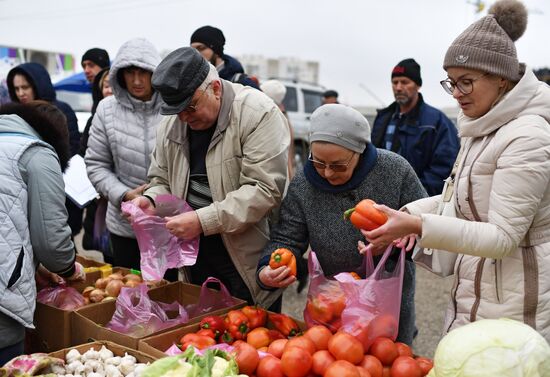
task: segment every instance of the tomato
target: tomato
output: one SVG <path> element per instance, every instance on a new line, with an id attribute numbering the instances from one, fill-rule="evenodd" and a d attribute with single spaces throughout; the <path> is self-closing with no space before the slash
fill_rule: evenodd
<path id="1" fill-rule="evenodd" d="M 389 315 L 379 315 L 372 319 L 368 325 L 367 330 L 368 335 L 371 340 L 381 337 L 389 338 L 394 340 L 396 338 L 398 331 L 398 322 L 393 316 Z"/>
<path id="2" fill-rule="evenodd" d="M 257 351 L 260 352 L 266 352 L 268 351 L 268 347 L 266 346 L 260 348 L 258 348 Z"/>
<path id="3" fill-rule="evenodd" d="M 433 367 L 433 361 L 430 359 L 423 357 L 418 357 L 415 359 L 422 371 L 422 376 L 426 376 L 430 371 Z"/>
<path id="4" fill-rule="evenodd" d="M 254 348 L 258 349 L 262 347 L 266 347 L 270 344 L 271 340 L 268 329 L 264 327 L 257 327 L 252 330 L 248 333 L 246 338 L 246 342 L 253 346 Z"/>
<path id="5" fill-rule="evenodd" d="M 286 343 L 284 351 L 288 350 L 289 348 L 296 347 L 301 348 L 305 350 L 311 355 L 317 351 L 316 347 L 313 341 L 308 338 L 304 336 L 295 336 L 297 337 L 292 338 Z"/>
<path id="6" fill-rule="evenodd" d="M 359 372 L 359 376 L 362 377 L 372 377 L 370 373 L 364 368 L 360 366 L 356 366 L 357 371 Z"/>
<path id="7" fill-rule="evenodd" d="M 282 356 L 285 346 L 288 341 L 287 339 L 276 339 L 269 345 L 268 350 L 267 352 L 278 358 Z"/>
<path id="8" fill-rule="evenodd" d="M 240 373 L 249 375 L 253 373 L 256 369 L 260 360 L 259 355 L 256 349 L 249 344 L 243 341 L 239 341 L 234 343 L 235 350 L 236 354 L 235 359 L 238 365 Z"/>
<path id="9" fill-rule="evenodd" d="M 316 350 L 328 350 L 328 344 L 329 340 L 332 336 L 332 332 L 325 326 L 318 325 L 310 328 L 305 332 L 304 336 L 310 339 L 315 344 Z"/>
<path id="10" fill-rule="evenodd" d="M 322 296 L 318 297 L 308 298 L 306 306 L 306 310 L 312 320 L 316 323 L 320 323 L 325 324 L 329 322 L 333 317 L 333 315 L 329 301 L 324 300 Z"/>
<path id="11" fill-rule="evenodd" d="M 383 370 L 383 366 L 380 360 L 374 356 L 370 355 L 365 355 L 363 359 L 359 365 L 360 366 L 366 369 L 371 375 L 371 377 L 382 377 Z"/>
<path id="12" fill-rule="evenodd" d="M 416 361 L 412 357 L 406 356 L 400 356 L 396 358 L 391 367 L 391 377 L 422 377 L 422 371 L 420 367 Z"/>
<path id="13" fill-rule="evenodd" d="M 345 360 L 337 360 L 328 367 L 322 377 L 360 377 L 359 372 L 355 366 L 349 362 Z"/>
<path id="14" fill-rule="evenodd" d="M 328 349 L 331 354 L 338 360 L 345 360 L 353 364 L 357 364 L 363 360 L 364 350 L 362 345 L 356 338 L 351 335 L 344 332 L 340 332 L 333 335 L 330 339 L 328 345 Z"/>
<path id="15" fill-rule="evenodd" d="M 334 357 L 330 353 L 329 351 L 325 350 L 321 350 L 314 353 L 312 357 L 313 361 L 312 362 L 312 370 L 315 374 L 320 375 L 324 374 L 329 365 L 336 361 Z"/>
<path id="16" fill-rule="evenodd" d="M 384 366 L 383 369 L 382 377 L 391 377 L 390 367 L 388 366 Z"/>
<path id="17" fill-rule="evenodd" d="M 259 363 L 256 372 L 257 377 L 285 377 L 282 371 L 281 360 L 273 356 L 267 356 L 262 358 Z M 241 370 L 240 373 L 244 373 Z"/>
<path id="18" fill-rule="evenodd" d="M 413 357 L 413 353 L 411 349 L 407 344 L 399 342 L 395 342 L 399 356 L 406 356 Z"/>
<path id="19" fill-rule="evenodd" d="M 301 377 L 306 376 L 310 372 L 312 365 L 313 360 L 311 354 L 306 349 L 298 347 L 294 347 L 286 348 L 281 358 L 281 364 L 282 370 L 285 375 L 289 377 Z"/>
<path id="20" fill-rule="evenodd" d="M 370 354 L 376 357 L 381 361 L 383 365 L 390 366 L 395 359 L 399 356 L 396 345 L 391 339 L 385 338 L 378 338 L 374 340 L 374 341 L 369 350 Z"/>

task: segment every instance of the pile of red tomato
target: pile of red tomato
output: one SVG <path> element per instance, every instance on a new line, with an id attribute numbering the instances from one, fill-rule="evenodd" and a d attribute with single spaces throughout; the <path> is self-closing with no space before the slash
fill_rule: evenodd
<path id="1" fill-rule="evenodd" d="M 333 377 L 421 377 L 427 375 L 433 365 L 430 359 L 419 357 L 413 357 L 411 348 L 405 344 L 393 341 L 387 338 L 377 338 L 366 353 L 361 342 L 351 335 L 344 332 L 331 333 L 329 329 L 323 326 L 313 326 L 302 335 L 289 339 L 274 340 L 269 346 L 267 351 L 269 355 L 259 360 L 254 374 L 247 373 L 259 377 L 277 377 L 281 376 L 294 377 L 314 376 Z M 240 368 L 244 360 L 255 362 L 256 358 L 252 355 L 246 356 L 237 354 L 237 361 Z M 243 368 L 249 371 L 253 369 L 252 364 Z M 245 352 L 251 355 L 253 350 L 249 349 Z"/>

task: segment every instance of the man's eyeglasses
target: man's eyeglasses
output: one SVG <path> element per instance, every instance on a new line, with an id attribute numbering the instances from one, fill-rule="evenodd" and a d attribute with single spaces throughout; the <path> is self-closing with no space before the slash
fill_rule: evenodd
<path id="1" fill-rule="evenodd" d="M 490 73 L 485 73 L 475 78 L 471 79 L 462 78 L 455 82 L 449 78 L 445 80 L 440 81 L 440 83 L 443 88 L 448 94 L 452 95 L 456 87 L 462 94 L 467 95 L 472 93 L 474 88 L 473 87 L 473 83 L 476 81 L 489 74 Z"/>
<path id="2" fill-rule="evenodd" d="M 189 113 L 193 113 L 197 111 L 197 106 L 200 101 L 211 84 L 211 82 L 210 82 L 199 96 L 195 102 L 189 105 L 183 110 L 181 111 Z"/>
<path id="3" fill-rule="evenodd" d="M 315 168 L 320 170 L 324 170 L 328 168 L 335 172 L 342 172 L 346 171 L 354 156 L 355 156 L 355 152 L 352 155 L 346 163 L 342 163 L 328 164 L 315 160 L 311 154 L 310 155 L 308 159 L 308 160 L 312 162 Z"/>

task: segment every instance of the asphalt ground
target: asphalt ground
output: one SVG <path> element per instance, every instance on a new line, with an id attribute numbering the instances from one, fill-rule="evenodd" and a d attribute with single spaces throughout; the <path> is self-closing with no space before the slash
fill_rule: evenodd
<path id="1" fill-rule="evenodd" d="M 432 358 L 441 336 L 441 332 L 443 325 L 444 314 L 447 306 L 453 280 L 452 277 L 443 279 L 417 266 L 416 273 L 416 292 L 415 296 L 416 314 L 416 325 L 419 331 L 413 343 L 413 350 L 416 355 L 428 357 Z M 298 294 L 296 282 L 285 290 L 283 297 L 283 312 L 297 319 L 302 319 L 307 295 L 307 288 Z M 102 261 L 102 254 L 96 251 L 83 250 L 81 246 L 81 233 L 75 237 L 76 246 L 81 255 L 100 261 Z"/>

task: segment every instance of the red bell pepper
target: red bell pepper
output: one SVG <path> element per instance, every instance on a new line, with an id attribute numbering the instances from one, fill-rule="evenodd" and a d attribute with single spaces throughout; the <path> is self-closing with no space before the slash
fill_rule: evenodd
<path id="1" fill-rule="evenodd" d="M 195 333 L 198 335 L 207 336 L 213 338 L 211 339 L 217 340 L 217 338 L 216 334 L 213 330 L 209 329 L 201 329 Z"/>
<path id="2" fill-rule="evenodd" d="M 261 307 L 255 306 L 245 306 L 240 310 L 245 314 L 249 321 L 249 327 L 251 330 L 260 327 L 265 327 L 267 320 L 267 311 Z"/>
<path id="3" fill-rule="evenodd" d="M 200 321 L 199 326 L 202 329 L 208 329 L 213 331 L 215 335 L 215 339 L 218 339 L 221 334 L 226 330 L 223 317 L 212 315 L 204 318 Z"/>
<path id="4" fill-rule="evenodd" d="M 269 336 L 272 342 L 273 341 L 279 339 L 286 339 L 286 338 L 281 332 L 277 330 L 269 329 Z"/>
<path id="5" fill-rule="evenodd" d="M 200 335 L 195 333 L 190 333 L 183 336 L 180 340 L 181 345 L 180 348 L 184 352 L 190 345 L 198 349 L 202 349 L 216 344 L 215 340 L 212 338 L 204 335 Z"/>
<path id="6" fill-rule="evenodd" d="M 239 310 L 230 310 L 224 319 L 226 329 L 233 338 L 235 340 L 241 340 L 245 339 L 249 331 L 249 320 L 243 312 Z"/>
<path id="7" fill-rule="evenodd" d="M 233 344 L 235 340 L 227 330 L 220 336 L 220 343 L 222 343 Z"/>
<path id="8" fill-rule="evenodd" d="M 269 319 L 273 324 L 276 330 L 280 331 L 283 335 L 287 337 L 291 337 L 299 334 L 301 330 L 294 320 L 288 316 L 284 314 L 272 313 L 268 314 Z"/>

